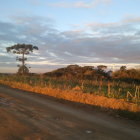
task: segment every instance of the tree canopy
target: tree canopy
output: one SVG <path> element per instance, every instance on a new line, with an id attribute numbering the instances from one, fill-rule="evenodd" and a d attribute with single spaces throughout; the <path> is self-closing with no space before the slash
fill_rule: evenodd
<path id="1" fill-rule="evenodd" d="M 30 54 L 28 53 L 33 52 L 33 50 L 38 50 L 38 47 L 36 46 L 30 45 L 32 44 L 17 44 L 15 45 L 14 45 L 10 47 L 8 47 L 6 48 L 7 52 L 11 52 L 17 54 Z"/>
<path id="2" fill-rule="evenodd" d="M 107 69 L 107 66 L 103 65 L 99 65 L 98 67 L 97 65 L 98 70 L 105 71 L 103 70 Z"/>

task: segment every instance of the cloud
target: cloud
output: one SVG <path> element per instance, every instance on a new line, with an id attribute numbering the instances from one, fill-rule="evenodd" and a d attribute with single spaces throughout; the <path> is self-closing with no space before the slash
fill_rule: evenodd
<path id="1" fill-rule="evenodd" d="M 99 5 L 106 5 L 110 4 L 112 0 L 92 0 L 89 2 L 82 1 L 70 2 L 64 2 L 66 1 L 54 3 L 50 4 L 50 5 L 54 7 L 67 8 L 93 8 Z"/>
<path id="2" fill-rule="evenodd" d="M 39 51 L 28 56 L 28 64 L 37 69 L 41 68 L 47 71 L 47 68 L 51 69 L 65 66 L 69 64 L 76 64 L 86 65 L 90 64 L 92 65 L 101 63 L 108 64 L 114 63 L 119 64 L 140 64 L 140 54 L 139 56 L 140 49 L 139 44 L 140 46 L 140 37 L 139 39 L 140 30 L 138 26 L 140 21 L 136 20 L 130 20 L 126 22 L 124 19 L 119 22 L 113 23 L 93 23 L 87 24 L 82 29 L 62 31 L 62 32 L 55 28 L 54 23 L 50 20 L 45 18 L 39 17 L 14 17 L 11 22 L 4 22 L 0 21 L 1 30 L 0 33 L 0 67 L 16 67 L 17 63 L 15 60 L 16 55 L 6 53 L 6 49 L 5 48 L 17 43 L 30 43 L 39 47 Z"/>
<path id="3" fill-rule="evenodd" d="M 98 34 L 101 35 L 101 34 L 106 36 L 109 35 L 132 35 L 139 31 L 140 31 L 140 17 L 136 17 L 138 18 L 125 18 L 118 22 L 106 23 L 99 23 L 97 22 L 89 23 L 85 25 L 87 29 L 88 28 L 89 30 L 93 30 L 92 31 L 97 33 L 98 36 Z"/>
<path id="4" fill-rule="evenodd" d="M 135 35 L 140 36 L 140 31 L 139 31 L 135 33 Z"/>
<path id="5" fill-rule="evenodd" d="M 31 5 L 38 6 L 42 4 L 43 3 L 39 0 L 27 0 Z"/>
<path id="6" fill-rule="evenodd" d="M 122 22 L 127 23 L 139 23 L 140 21 L 140 17 L 127 17 L 123 19 Z"/>

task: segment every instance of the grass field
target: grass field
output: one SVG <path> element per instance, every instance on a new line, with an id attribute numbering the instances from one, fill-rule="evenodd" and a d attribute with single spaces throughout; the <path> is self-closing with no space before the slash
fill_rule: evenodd
<path id="1" fill-rule="evenodd" d="M 12 87 L 28 91 L 44 94 L 58 98 L 81 103 L 88 104 L 101 107 L 119 110 L 123 110 L 133 112 L 140 112 L 140 107 L 139 103 L 140 103 L 140 96 L 139 86 L 134 84 L 125 83 L 125 82 L 114 81 L 110 81 L 102 80 L 103 81 L 79 80 L 74 79 L 69 80 L 56 78 L 49 78 L 45 76 L 40 75 L 32 76 L 27 76 L 7 75 L 0 75 L 0 83 L 3 84 L 8 85 Z"/>
<path id="2" fill-rule="evenodd" d="M 140 85 L 138 84 L 122 82 L 123 81 L 107 80 L 87 80 L 69 79 L 55 78 L 51 78 L 44 76 L 40 75 L 32 76 L 26 76 L 8 75 L 9 76 L 4 75 L 0 75 L 0 79 L 6 81 L 10 81 L 22 83 L 27 84 L 33 87 L 35 86 L 52 88 L 53 89 L 68 90 L 77 91 L 87 94 L 85 93 L 89 93 L 95 95 L 103 96 L 111 98 L 119 99 L 123 99 L 126 101 L 135 103 L 139 104 L 140 102 Z"/>

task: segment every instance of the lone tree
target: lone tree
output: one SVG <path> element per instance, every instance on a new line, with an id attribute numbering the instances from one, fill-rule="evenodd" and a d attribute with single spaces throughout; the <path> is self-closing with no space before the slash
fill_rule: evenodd
<path id="1" fill-rule="evenodd" d="M 97 66 L 97 67 L 99 71 L 103 71 L 107 69 L 107 66 L 104 65 L 101 65 Z"/>
<path id="2" fill-rule="evenodd" d="M 124 66 L 121 66 L 120 69 L 120 71 L 124 71 L 122 72 L 126 71 L 126 68 L 128 67 Z"/>
<path id="3" fill-rule="evenodd" d="M 24 74 L 22 75 L 30 73 L 29 72 L 29 68 L 26 66 L 25 61 L 27 61 L 27 58 L 24 56 L 27 55 L 34 51 L 34 50 L 38 50 L 38 47 L 36 46 L 34 46 L 30 44 L 17 44 L 15 45 L 14 45 L 10 47 L 8 47 L 6 48 L 7 52 L 9 52 L 20 55 L 22 56 L 20 57 L 17 56 L 16 59 L 17 61 L 21 61 L 23 63 L 20 65 L 18 65 L 19 69 L 18 70 L 18 74 Z"/>

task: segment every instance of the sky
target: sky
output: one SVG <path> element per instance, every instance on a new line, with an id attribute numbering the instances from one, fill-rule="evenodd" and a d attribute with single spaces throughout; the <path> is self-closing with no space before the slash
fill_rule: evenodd
<path id="1" fill-rule="evenodd" d="M 16 55 L 6 52 L 6 47 L 9 47 L 18 43 L 32 44 L 38 46 L 39 50 L 27 56 L 28 60 L 27 65 L 31 67 L 31 72 L 43 73 L 49 71 L 72 64 L 77 64 L 81 66 L 89 65 L 91 66 L 106 65 L 110 68 L 114 67 L 118 68 L 123 65 L 136 68 L 140 66 L 140 0 L 0 0 L 0 68 L 0 72 L 17 72 L 17 66 Z"/>

